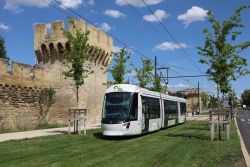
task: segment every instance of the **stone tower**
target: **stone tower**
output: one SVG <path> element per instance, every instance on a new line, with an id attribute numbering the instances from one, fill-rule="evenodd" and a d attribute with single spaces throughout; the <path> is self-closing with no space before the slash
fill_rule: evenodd
<path id="1" fill-rule="evenodd" d="M 48 34 L 46 24 L 38 24 L 34 25 L 34 48 L 39 66 L 42 66 L 47 72 L 44 78 L 48 83 L 48 84 L 56 89 L 57 93 L 56 105 L 50 115 L 50 123 L 65 123 L 67 119 L 67 108 L 76 106 L 76 99 L 75 95 L 76 89 L 73 81 L 64 77 L 63 71 L 67 71 L 62 63 L 62 54 L 64 49 L 69 49 L 69 45 L 67 39 L 63 33 L 65 26 L 63 21 L 56 21 L 51 23 L 51 32 Z M 96 124 L 100 123 L 101 115 L 102 103 L 106 87 L 107 79 L 106 70 L 112 58 L 112 37 L 81 19 L 74 19 L 75 28 L 82 32 L 90 31 L 88 43 L 90 47 L 89 52 L 95 52 L 94 46 L 100 50 L 92 55 L 87 62 L 91 67 L 94 72 L 85 79 L 84 85 L 79 88 L 79 97 L 80 105 L 87 107 L 88 111 L 89 123 Z M 68 29 L 73 35 L 75 30 L 72 24 L 69 23 Z"/>
<path id="2" fill-rule="evenodd" d="M 51 32 L 52 33 L 48 34 L 47 29 L 47 24 L 38 24 L 34 25 L 34 49 L 37 57 L 38 63 L 43 65 L 49 62 L 53 64 L 57 60 L 61 60 L 62 53 L 63 49 L 67 49 L 69 46 L 67 39 L 63 33 L 65 26 L 63 21 L 57 21 L 51 23 Z M 98 47 L 101 50 L 100 55 L 97 55 L 89 60 L 100 65 L 101 66 L 107 67 L 111 60 L 112 42 L 112 37 L 111 37 L 102 31 L 89 24 L 81 19 L 75 19 L 74 22 L 76 29 L 82 32 L 90 31 L 89 40 L 89 45 Z M 72 24 L 69 24 L 68 29 L 71 33 L 74 33 L 74 29 Z"/>

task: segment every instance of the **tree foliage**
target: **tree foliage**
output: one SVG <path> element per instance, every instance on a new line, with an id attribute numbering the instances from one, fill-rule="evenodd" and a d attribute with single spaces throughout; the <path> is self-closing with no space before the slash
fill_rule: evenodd
<path id="1" fill-rule="evenodd" d="M 185 98 L 187 98 L 187 97 L 184 93 L 180 92 L 169 92 L 169 95 L 174 96 Z"/>
<path id="2" fill-rule="evenodd" d="M 86 61 L 89 57 L 89 53 L 87 52 L 88 46 L 88 39 L 89 31 L 85 32 L 82 32 L 76 28 L 73 18 L 69 18 L 69 23 L 73 25 L 73 33 L 66 30 L 64 30 L 64 33 L 68 40 L 69 46 L 70 44 L 70 48 L 69 50 L 65 50 L 63 56 L 64 60 L 63 63 L 68 67 L 68 71 L 64 72 L 65 77 L 72 78 L 75 82 L 75 84 L 77 89 L 76 93 L 77 103 L 77 107 L 78 105 L 79 100 L 78 91 L 80 86 L 84 84 L 84 80 L 88 75 L 88 74 L 92 73 L 90 65 L 89 65 L 85 63 Z"/>
<path id="3" fill-rule="evenodd" d="M 243 33 L 240 29 L 244 27 L 241 21 L 241 13 L 243 9 L 249 8 L 249 6 L 241 6 L 235 10 L 234 14 L 228 19 L 221 22 L 216 20 L 215 16 L 212 12 L 208 12 L 209 21 L 212 27 L 212 31 L 206 28 L 202 31 L 205 35 L 205 45 L 202 47 L 198 47 L 199 51 L 198 53 L 204 57 L 200 61 L 201 63 L 209 65 L 207 72 L 209 78 L 215 82 L 219 87 L 222 93 L 226 93 L 230 92 L 231 88 L 230 80 L 236 80 L 240 76 L 249 74 L 249 70 L 245 69 L 244 66 L 247 66 L 247 62 L 245 58 L 241 57 L 239 54 L 250 46 L 250 42 L 246 41 L 241 43 L 235 44 L 237 37 Z"/>
<path id="4" fill-rule="evenodd" d="M 164 89 L 163 88 L 161 84 L 162 80 L 161 76 L 157 75 L 155 79 L 153 79 L 153 86 L 151 90 L 153 91 L 157 91 L 160 92 Z"/>
<path id="5" fill-rule="evenodd" d="M 5 42 L 4 38 L 0 35 L 0 58 L 7 59 L 8 58 L 7 55 L 5 48 Z"/>
<path id="6" fill-rule="evenodd" d="M 203 110 L 206 110 L 208 107 L 209 99 L 209 95 L 207 93 L 203 92 L 202 92 L 201 96 L 202 106 Z"/>
<path id="7" fill-rule="evenodd" d="M 229 101 L 230 108 L 231 107 L 236 108 L 238 105 L 238 100 L 237 99 L 235 90 L 231 90 L 228 95 Z"/>
<path id="8" fill-rule="evenodd" d="M 130 65 L 134 68 L 133 69 L 136 73 L 135 77 L 136 77 L 138 81 L 138 85 L 143 88 L 146 88 L 147 85 L 153 82 L 153 76 L 152 71 L 154 67 L 151 62 L 150 60 L 141 58 L 142 66 L 141 68 L 136 67 L 136 65 L 132 64 Z"/>
<path id="9" fill-rule="evenodd" d="M 245 91 L 241 94 L 241 98 L 242 104 L 247 105 L 249 105 L 250 107 L 250 89 L 248 89 L 244 90 Z"/>
<path id="10" fill-rule="evenodd" d="M 40 123 L 42 126 L 46 126 L 48 122 L 48 115 L 50 110 L 52 106 L 55 102 L 55 98 L 56 92 L 53 88 L 49 87 L 51 88 L 44 88 L 40 91 L 38 99 L 39 109 L 39 117 Z"/>
<path id="11" fill-rule="evenodd" d="M 115 82 L 113 83 L 118 84 L 120 84 L 124 82 L 124 76 L 126 72 L 127 74 L 128 70 L 126 68 L 126 63 L 130 57 L 130 53 L 124 48 L 120 49 L 120 52 L 114 53 L 114 57 L 113 59 L 115 63 L 115 65 L 108 71 L 111 71 L 112 75 L 113 78 Z"/>
<path id="12" fill-rule="evenodd" d="M 208 108 L 210 109 L 214 109 L 218 107 L 218 99 L 215 97 L 214 96 L 210 96 L 210 100 L 208 104 Z"/>

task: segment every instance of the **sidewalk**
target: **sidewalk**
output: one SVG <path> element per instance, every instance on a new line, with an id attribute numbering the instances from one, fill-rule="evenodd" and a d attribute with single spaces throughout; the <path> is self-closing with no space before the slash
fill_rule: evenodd
<path id="1" fill-rule="evenodd" d="M 8 133 L 0 134 L 0 142 L 2 142 L 10 140 L 18 140 L 28 138 L 38 137 L 45 136 L 55 135 L 67 133 L 68 131 L 68 127 L 64 127 L 62 128 L 53 128 L 49 129 L 35 130 L 31 131 L 19 132 Z M 88 129 L 93 129 L 100 128 L 100 125 L 91 125 L 86 128 Z M 71 132 L 73 129 L 73 127 L 71 127 Z M 83 126 L 81 129 L 83 130 Z"/>
<path id="2" fill-rule="evenodd" d="M 188 116 L 186 117 L 188 121 L 208 121 L 209 120 L 209 116 L 207 115 L 196 115 L 192 116 Z"/>

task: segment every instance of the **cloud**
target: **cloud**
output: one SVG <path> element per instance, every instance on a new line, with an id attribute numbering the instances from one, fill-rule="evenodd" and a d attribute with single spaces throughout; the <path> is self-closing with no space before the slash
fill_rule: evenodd
<path id="1" fill-rule="evenodd" d="M 157 20 L 161 21 L 166 18 L 170 16 L 163 10 L 158 9 L 158 11 L 157 9 L 154 13 L 154 15 L 145 15 L 144 14 L 143 19 L 150 22 L 157 22 L 159 21 Z M 157 16 L 158 20 L 156 19 Z"/>
<path id="2" fill-rule="evenodd" d="M 3 30 L 7 31 L 11 28 L 10 27 L 2 23 L 0 23 L 0 29 Z"/>
<path id="3" fill-rule="evenodd" d="M 166 51 L 170 50 L 172 51 L 177 49 L 186 48 L 187 48 L 187 45 L 184 43 L 178 43 L 180 44 L 169 42 L 163 42 L 163 43 L 156 45 L 154 49 L 152 50 Z"/>
<path id="4" fill-rule="evenodd" d="M 142 0 L 116 0 L 116 1 L 115 3 L 120 6 L 131 5 L 137 7 L 145 7 L 145 5 Z M 160 3 L 164 0 L 143 0 L 147 3 L 146 4 L 150 6 L 151 5 L 155 5 Z"/>
<path id="5" fill-rule="evenodd" d="M 122 47 L 117 46 L 113 46 L 113 50 L 111 50 L 115 53 L 119 52 L 121 48 L 122 50 Z"/>
<path id="6" fill-rule="evenodd" d="M 177 16 L 177 19 L 181 21 L 182 21 L 185 26 L 186 27 L 187 27 L 193 22 L 200 21 L 204 21 L 207 15 L 208 10 L 204 10 L 204 9 L 197 6 L 192 6 L 192 8 L 187 10 L 187 12 L 183 14 Z"/>
<path id="7" fill-rule="evenodd" d="M 104 13 L 105 15 L 115 18 L 120 18 L 125 17 L 127 16 L 123 13 L 117 10 L 107 9 Z"/>
<path id="8" fill-rule="evenodd" d="M 5 3 L 4 9 L 9 10 L 15 13 L 18 13 L 22 11 L 20 8 L 20 6 L 32 6 L 41 8 L 48 7 L 52 2 L 52 0 L 6 0 Z"/>
<path id="9" fill-rule="evenodd" d="M 172 85 L 168 85 L 169 88 L 190 88 L 191 86 L 186 84 L 178 83 L 179 84 Z"/>
<path id="10" fill-rule="evenodd" d="M 6 0 L 5 2 L 4 9 L 9 10 L 15 13 L 18 13 L 22 11 L 21 6 L 31 6 L 40 8 L 44 8 L 48 7 L 54 3 L 56 3 L 52 0 Z M 60 5 L 61 8 L 65 8 L 62 6 L 65 6 L 69 8 L 76 8 L 80 6 L 82 4 L 86 6 L 91 5 L 95 5 L 94 0 L 57 0 L 63 5 Z"/>
<path id="11" fill-rule="evenodd" d="M 78 6 L 79 6 L 84 2 L 81 0 L 59 0 L 59 2 L 63 5 L 60 5 L 61 8 L 65 8 L 65 7 L 69 8 L 73 8 L 74 9 L 78 8 Z"/>
<path id="12" fill-rule="evenodd" d="M 105 23 L 105 22 L 101 24 L 100 29 L 106 32 L 110 31 L 111 30 L 111 26 L 107 23 Z"/>

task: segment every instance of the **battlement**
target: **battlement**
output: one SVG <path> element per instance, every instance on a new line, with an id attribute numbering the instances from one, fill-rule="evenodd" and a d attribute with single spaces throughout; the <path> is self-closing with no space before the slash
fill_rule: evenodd
<path id="1" fill-rule="evenodd" d="M 7 60 L 3 59 L 0 59 L 0 75 L 1 81 L 5 82 L 6 83 L 15 83 L 18 85 L 26 84 L 39 85 L 41 84 L 40 80 L 45 80 L 44 76 L 46 72 L 47 71 L 43 68 L 38 66 L 33 66 L 26 64 L 21 63 L 12 61 L 10 66 L 11 66 L 10 70 L 8 67 L 9 67 Z M 44 81 L 45 84 L 48 81 Z"/>
<path id="2" fill-rule="evenodd" d="M 61 61 L 63 50 L 64 50 L 70 47 L 64 34 L 63 31 L 65 28 L 64 21 L 56 21 L 51 23 L 51 32 L 52 33 L 48 34 L 47 29 L 47 24 L 34 24 L 34 48 L 37 58 L 38 62 L 41 64 L 45 64 L 49 62 L 52 63 L 57 60 Z M 90 31 L 89 38 L 88 42 L 90 46 L 94 46 L 99 48 L 102 54 L 103 55 L 97 55 L 89 59 L 103 66 L 107 67 L 111 60 L 112 56 L 112 49 L 113 41 L 112 37 L 81 19 L 74 19 L 74 28 L 72 23 L 69 23 L 68 30 L 74 35 L 76 30 L 83 32 Z M 94 49 L 90 49 L 91 52 Z"/>

